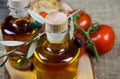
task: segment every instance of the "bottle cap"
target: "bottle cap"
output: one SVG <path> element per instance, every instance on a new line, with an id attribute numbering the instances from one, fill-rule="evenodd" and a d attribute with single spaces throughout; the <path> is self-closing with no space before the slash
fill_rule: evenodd
<path id="1" fill-rule="evenodd" d="M 16 9 L 21 9 L 29 7 L 31 6 L 29 6 L 31 2 L 29 1 L 31 0 L 8 0 L 8 1 L 7 5 L 11 8 Z M 28 6 L 28 4 L 29 4 L 29 5 Z"/>
<path id="2" fill-rule="evenodd" d="M 52 12 L 48 14 L 45 19 L 45 24 L 46 22 L 45 27 L 46 31 L 53 33 L 61 33 L 66 31 L 67 29 L 68 31 L 68 20 L 67 16 L 63 13 L 59 12 Z"/>

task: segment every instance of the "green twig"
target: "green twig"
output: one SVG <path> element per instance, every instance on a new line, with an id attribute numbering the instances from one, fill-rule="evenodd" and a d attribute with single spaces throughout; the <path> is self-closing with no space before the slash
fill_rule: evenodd
<path id="1" fill-rule="evenodd" d="M 1 56 L 0 55 L 0 59 L 14 52 L 19 50 L 25 46 L 28 45 L 39 38 L 40 37 L 46 33 L 44 32 L 39 34 L 39 31 L 37 31 L 35 35 L 28 41 L 18 47 L 17 48 L 10 51 L 6 53 Z"/>
<path id="2" fill-rule="evenodd" d="M 77 17 L 74 16 L 73 18 L 74 20 L 74 25 L 82 31 L 80 32 L 84 32 L 83 33 L 91 45 L 94 51 L 96 58 L 97 61 L 100 61 L 100 56 L 99 58 L 98 52 L 94 43 L 90 37 L 90 35 L 89 34 L 92 28 L 91 26 L 88 30 L 89 31 L 86 31 L 78 25 L 76 21 Z"/>

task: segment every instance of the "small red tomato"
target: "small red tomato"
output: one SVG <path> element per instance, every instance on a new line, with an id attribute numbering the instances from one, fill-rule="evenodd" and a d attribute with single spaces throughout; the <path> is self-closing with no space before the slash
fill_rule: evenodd
<path id="1" fill-rule="evenodd" d="M 44 19 L 46 17 L 48 13 L 44 12 L 40 12 L 39 15 L 41 15 Z"/>
<path id="2" fill-rule="evenodd" d="M 93 34 L 90 34 L 91 39 L 93 40 L 96 46 L 97 50 L 99 54 L 99 55 L 103 55 L 103 54 L 107 53 L 113 48 L 115 40 L 115 34 L 112 28 L 108 25 L 101 24 L 97 32 Z"/>
<path id="3" fill-rule="evenodd" d="M 92 22 L 91 17 L 86 13 L 82 13 L 84 14 L 81 14 L 79 18 L 76 20 L 79 26 L 83 28 L 85 30 L 89 30 L 87 29 L 91 26 Z"/>

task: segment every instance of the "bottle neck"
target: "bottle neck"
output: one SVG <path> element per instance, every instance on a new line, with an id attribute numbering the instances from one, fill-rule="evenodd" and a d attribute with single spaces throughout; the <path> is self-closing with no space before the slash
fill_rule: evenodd
<path id="1" fill-rule="evenodd" d="M 69 38 L 68 31 L 65 32 L 60 34 L 56 33 L 58 34 L 54 33 L 50 33 L 46 32 L 48 42 L 49 42 L 47 46 L 46 45 L 46 50 L 50 53 L 56 55 L 56 54 L 59 55 L 67 51 L 67 50 L 69 46 L 68 40 Z"/>
<path id="2" fill-rule="evenodd" d="M 51 43 L 58 44 L 63 43 L 66 39 L 67 34 L 68 36 L 68 30 L 62 33 L 52 33 L 46 32 L 47 38 L 47 40 Z"/>
<path id="3" fill-rule="evenodd" d="M 26 11 L 30 8 L 31 2 L 28 0 L 8 0 L 8 3 L 7 4 L 10 11 L 10 14 L 8 15 L 11 15 L 16 18 L 18 18 L 27 17 L 28 15 L 28 11 Z"/>
<path id="4" fill-rule="evenodd" d="M 18 18 L 27 17 L 28 15 L 27 9 L 18 9 L 10 8 L 9 7 L 10 11 L 9 15 L 11 15 L 16 18 Z"/>

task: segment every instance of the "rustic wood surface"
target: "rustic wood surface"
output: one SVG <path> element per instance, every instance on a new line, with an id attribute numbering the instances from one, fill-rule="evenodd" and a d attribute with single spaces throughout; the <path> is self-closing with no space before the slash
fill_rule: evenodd
<path id="1" fill-rule="evenodd" d="M 109 52 L 110 53 L 103 56 L 101 56 L 101 60 L 100 62 L 96 62 L 95 58 L 92 58 L 93 63 L 97 79 L 120 79 L 120 8 L 119 3 L 120 5 L 120 0 L 62 0 L 69 4 L 69 5 L 73 7 L 71 8 L 78 9 L 82 8 L 84 9 L 91 15 L 92 19 L 101 23 L 105 23 L 111 25 L 115 31 L 116 36 L 116 40 L 114 48 Z M 3 19 L 4 19 L 6 15 L 8 15 L 9 10 L 7 8 L 6 4 L 7 0 L 0 0 L 0 24 Z M 0 79 L 4 79 L 4 68 L 0 68 Z M 1 50 L 3 48 L 1 47 L 0 47 Z"/>

